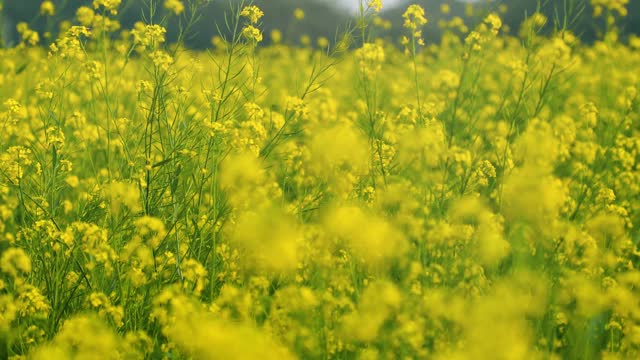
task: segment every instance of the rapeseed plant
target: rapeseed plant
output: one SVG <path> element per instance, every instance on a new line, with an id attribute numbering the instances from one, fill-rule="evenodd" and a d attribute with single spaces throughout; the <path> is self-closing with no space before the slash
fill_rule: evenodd
<path id="1" fill-rule="evenodd" d="M 517 34 L 509 34 L 497 11 L 484 14 L 474 26 L 450 15 L 448 6 L 441 7 L 445 34 L 439 43 L 421 33 L 431 16 L 418 5 L 410 5 L 402 18 L 406 36 L 397 43 L 375 37 L 377 30 L 391 26 L 378 16 L 384 1 L 360 1 L 357 23 L 335 39 L 305 39 L 303 47 L 292 47 L 281 31 L 272 30 L 270 46 L 263 46 L 262 9 L 244 0 L 233 5 L 223 34 L 211 40 L 216 48 L 205 53 L 184 49 L 183 42 L 196 19 L 201 0 L 151 2 L 143 21 L 123 30 L 116 17 L 124 3 L 119 0 L 96 0 L 80 9 L 52 40 L 23 23 L 17 25 L 21 44 L 0 51 L 0 152 L 0 355 L 12 359 L 131 358 L 168 359 L 339 358 L 637 358 L 640 353 L 639 271 L 640 177 L 640 41 L 633 37 L 623 41 L 615 20 L 627 15 L 627 1 L 591 0 L 595 15 L 606 17 L 601 39 L 592 44 L 581 43 L 562 18 L 531 13 Z M 172 45 L 167 37 L 169 19 L 180 21 L 184 29 Z M 43 16 L 54 16 L 56 7 L 46 0 L 39 9 Z M 296 9 L 294 19 L 305 22 L 304 10 Z M 553 22 L 550 34 L 541 30 Z"/>

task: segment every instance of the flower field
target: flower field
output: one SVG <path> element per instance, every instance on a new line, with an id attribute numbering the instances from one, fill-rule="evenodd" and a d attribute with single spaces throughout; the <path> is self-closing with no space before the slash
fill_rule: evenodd
<path id="1" fill-rule="evenodd" d="M 91 7 L 81 7 L 53 40 L 19 23 L 20 44 L 0 52 L 0 359 L 600 359 L 633 359 L 640 355 L 640 37 L 622 37 L 615 20 L 627 15 L 624 0 L 590 0 L 605 25 L 597 42 L 587 45 L 571 32 L 571 19 L 579 9 L 566 7 L 556 20 L 532 13 L 518 31 L 504 28 L 498 10 L 480 15 L 474 25 L 453 17 L 439 26 L 447 30 L 442 39 L 427 39 L 421 31 L 430 18 L 418 4 L 406 8 L 402 40 L 376 36 L 387 24 L 378 17 L 382 1 L 362 1 L 357 21 L 338 31 L 335 39 L 308 39 L 306 46 L 288 46 L 286 33 L 263 33 L 259 7 L 243 2 L 229 12 L 224 34 L 213 39 L 209 51 L 192 51 L 179 45 L 195 21 L 200 0 L 150 2 L 143 21 L 126 30 L 116 19 L 121 0 L 94 0 Z M 183 30 L 174 42 L 165 38 L 168 21 L 178 22 Z M 43 1 L 42 17 L 56 12 L 52 2 Z"/>

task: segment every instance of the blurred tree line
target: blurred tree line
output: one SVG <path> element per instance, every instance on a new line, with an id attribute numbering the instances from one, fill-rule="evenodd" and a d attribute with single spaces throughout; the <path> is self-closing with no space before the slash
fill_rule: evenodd
<path id="1" fill-rule="evenodd" d="M 331 5 L 331 1 L 297 0 L 255 0 L 252 2 L 256 4 L 265 12 L 261 26 L 265 35 L 265 43 L 269 43 L 271 30 L 277 29 L 282 33 L 282 42 L 297 43 L 301 35 L 306 35 L 313 39 L 320 37 L 331 39 L 351 21 L 349 14 Z M 42 0 L 7 0 L 4 5 L 2 13 L 3 30 L 6 43 L 15 43 L 19 39 L 14 26 L 20 22 L 27 22 L 31 28 L 37 30 L 42 34 L 49 32 L 54 38 L 60 21 L 72 20 L 78 7 L 83 6 L 92 6 L 92 0 L 52 0 L 56 6 L 55 16 L 40 16 L 39 9 Z M 187 46 L 195 48 L 211 47 L 211 39 L 221 31 L 224 33 L 228 32 L 224 14 L 229 14 L 230 7 L 239 0 L 204 0 L 198 12 L 199 20 L 192 28 L 186 42 Z M 154 20 L 158 22 L 163 16 L 167 16 L 167 37 L 169 41 L 177 39 L 180 18 L 189 17 L 188 8 L 179 17 L 172 15 L 162 7 L 164 0 L 123 0 L 117 17 L 123 28 L 132 28 L 136 22 L 148 17 L 148 1 L 156 1 L 160 11 Z M 303 20 L 297 20 L 292 13 L 299 8 L 306 14 Z"/>
<path id="2" fill-rule="evenodd" d="M 508 31 L 512 34 L 517 34 L 521 24 L 529 16 L 537 11 L 543 13 L 548 19 L 547 25 L 542 32 L 551 33 L 556 23 L 564 24 L 584 42 L 590 43 L 602 37 L 602 32 L 605 27 L 605 17 L 594 17 L 594 11 L 590 0 L 495 0 L 479 2 L 470 7 L 468 2 L 445 0 L 438 1 L 428 0 L 405 0 L 403 5 L 387 11 L 384 16 L 397 25 L 391 32 L 393 37 L 400 36 L 403 31 L 401 27 L 402 21 L 402 15 L 406 6 L 412 3 L 417 3 L 424 7 L 430 21 L 424 29 L 425 39 L 439 39 L 442 31 L 438 26 L 439 22 L 449 20 L 456 15 L 464 19 L 466 24 L 471 27 L 481 21 L 488 12 L 499 12 L 505 26 L 503 30 Z M 640 35 L 640 0 L 630 0 L 627 6 L 628 14 L 624 17 L 617 17 L 617 23 L 620 28 L 620 35 L 624 38 L 632 34 Z M 448 4 L 449 14 L 443 14 L 441 4 Z"/>
<path id="3" fill-rule="evenodd" d="M 528 14 L 532 14 L 540 5 L 540 10 L 550 19 L 547 30 L 551 29 L 554 19 L 567 20 L 570 28 L 586 42 L 591 42 L 600 36 L 599 32 L 604 28 L 604 19 L 593 17 L 593 10 L 588 0 L 497 0 L 478 3 L 473 6 L 474 10 L 469 12 L 469 4 L 453 0 L 407 0 L 405 4 L 392 8 L 386 7 L 380 15 L 384 19 L 391 21 L 392 27 L 383 31 L 381 35 L 396 40 L 405 32 L 402 28 L 402 14 L 409 3 L 417 3 L 424 7 L 430 22 L 424 30 L 425 38 L 434 42 L 440 39 L 441 32 L 438 23 L 456 16 L 462 17 L 470 27 L 479 21 L 489 11 L 505 10 L 501 15 L 504 23 L 512 33 L 516 33 L 519 25 Z M 262 8 L 265 14 L 261 24 L 265 34 L 265 43 L 269 43 L 271 30 L 279 29 L 285 43 L 299 44 L 301 36 L 305 35 L 310 39 L 324 38 L 333 39 L 350 24 L 354 25 L 355 21 L 345 10 L 336 6 L 337 0 L 256 0 L 255 3 Z M 42 0 L 4 0 L 0 30 L 6 45 L 15 44 L 17 37 L 15 27 L 18 22 L 25 22 L 42 34 L 49 32 L 54 38 L 60 21 L 73 19 L 75 12 L 80 5 L 91 6 L 92 0 L 54 0 L 56 11 L 55 16 L 43 16 L 38 13 Z M 226 31 L 225 16 L 230 6 L 229 0 L 210 0 L 199 11 L 200 22 L 196 23 L 186 41 L 187 46 L 194 48 L 205 48 L 211 46 L 212 37 Z M 148 1 L 157 1 L 160 8 L 164 0 L 124 0 L 118 18 L 124 28 L 131 28 L 135 22 L 143 19 Z M 623 36 L 633 33 L 640 34 L 640 1 L 633 0 L 628 3 L 628 15 L 619 22 Z M 169 17 L 168 28 L 168 39 L 175 39 L 179 28 L 179 21 L 177 17 Z M 301 21 L 292 15 L 297 8 L 302 9 L 306 15 Z M 566 16 L 567 3 L 574 3 L 578 5 Z M 441 6 L 444 2 L 450 6 L 447 14 L 443 13 Z M 47 39 L 43 37 L 45 44 Z"/>

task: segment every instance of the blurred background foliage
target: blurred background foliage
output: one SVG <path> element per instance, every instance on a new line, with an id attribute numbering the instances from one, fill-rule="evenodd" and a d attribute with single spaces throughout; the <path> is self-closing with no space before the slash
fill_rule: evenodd
<path id="1" fill-rule="evenodd" d="M 451 0 L 412 0 L 394 2 L 395 6 L 386 5 L 380 15 L 387 25 L 378 27 L 378 36 L 386 37 L 396 41 L 403 33 L 401 16 L 409 3 L 417 3 L 424 7 L 430 22 L 423 31 L 428 42 L 438 42 L 442 31 L 439 24 L 456 16 L 461 17 L 470 28 L 489 11 L 499 11 L 508 32 L 516 33 L 523 20 L 538 9 L 550 19 L 565 19 L 565 4 L 572 3 L 577 4 L 568 19 L 572 30 L 585 42 L 589 43 L 599 38 L 599 33 L 605 26 L 603 18 L 594 18 L 590 0 L 499 0 L 474 2 L 472 11 L 469 2 Z M 320 38 L 334 39 L 339 32 L 355 22 L 354 15 L 347 10 L 346 2 L 351 1 L 357 4 L 358 0 L 256 0 L 255 3 L 263 9 L 265 14 L 262 25 L 265 35 L 265 44 L 269 44 L 271 31 L 277 29 L 282 33 L 284 42 L 288 44 L 300 44 Z M 92 0 L 55 0 L 56 15 L 44 17 L 38 13 L 42 0 L 4 0 L 2 14 L 2 31 L 5 44 L 16 43 L 15 24 L 25 22 L 43 34 L 49 32 L 53 39 L 61 21 L 73 19 L 76 9 L 83 5 L 91 6 Z M 229 10 L 230 0 L 204 0 L 205 4 L 199 11 L 200 20 L 194 27 L 191 35 L 186 42 L 187 46 L 198 49 L 210 47 L 212 37 L 226 30 L 224 14 Z M 123 0 L 119 18 L 123 28 L 131 28 L 136 21 L 142 20 L 148 1 L 157 1 L 160 6 L 163 0 Z M 640 1 L 632 0 L 628 5 L 629 14 L 619 21 L 622 37 L 640 33 Z M 178 18 L 169 16 L 168 39 L 175 39 L 179 26 Z M 298 20 L 292 15 L 298 7 L 306 13 L 305 19 Z M 442 4 L 447 4 L 448 11 L 442 12 Z M 548 31 L 553 27 L 553 21 L 548 22 Z"/>

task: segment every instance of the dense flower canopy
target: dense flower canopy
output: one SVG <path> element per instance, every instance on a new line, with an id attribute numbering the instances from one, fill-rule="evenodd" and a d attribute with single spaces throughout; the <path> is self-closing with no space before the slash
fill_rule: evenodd
<path id="1" fill-rule="evenodd" d="M 563 22 L 532 13 L 518 34 L 508 35 L 499 12 L 483 14 L 474 26 L 454 17 L 439 24 L 445 34 L 439 43 L 422 35 L 430 15 L 417 5 L 408 6 L 402 25 L 405 36 L 396 43 L 374 35 L 388 24 L 377 16 L 383 1 L 363 1 L 357 22 L 332 39 L 307 39 L 301 47 L 287 45 L 295 34 L 286 30 L 263 34 L 261 8 L 247 2 L 228 14 L 230 33 L 212 39 L 213 48 L 203 53 L 186 49 L 166 36 L 167 21 L 179 21 L 186 32 L 195 19 L 188 14 L 203 1 L 166 0 L 169 18 L 152 17 L 126 30 L 114 17 L 122 7 L 121 0 L 96 0 L 80 9 L 48 47 L 38 47 L 44 37 L 25 23 L 19 24 L 20 46 L 0 50 L 0 316 L 0 345 L 10 359 L 132 358 L 200 359 L 583 358 L 637 358 L 640 354 L 640 136 L 640 38 L 621 41 L 616 20 L 626 15 L 626 1 L 591 1 L 607 25 L 599 42 L 584 45 Z M 301 22 L 313 15 L 300 9 L 289 15 Z M 43 1 L 42 16 L 54 14 L 55 6 Z M 558 30 L 542 36 L 541 27 L 552 22 Z M 257 46 L 271 35 L 272 46 Z"/>

